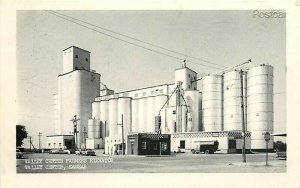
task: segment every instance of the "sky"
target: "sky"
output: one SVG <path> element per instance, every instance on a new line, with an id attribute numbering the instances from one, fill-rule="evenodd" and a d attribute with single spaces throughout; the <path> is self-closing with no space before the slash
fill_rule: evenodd
<path id="1" fill-rule="evenodd" d="M 37 146 L 39 132 L 43 133 L 43 143 L 46 135 L 54 134 L 54 123 L 53 94 L 57 93 L 58 87 L 58 81 L 57 76 L 62 73 L 62 50 L 74 45 L 87 50 L 91 52 L 91 68 L 101 74 L 101 81 L 117 92 L 167 83 L 174 83 L 174 69 L 180 68 L 182 61 L 119 41 L 115 39 L 80 26 L 53 15 L 46 11 L 17 11 L 17 85 L 18 123 L 24 125 L 33 139 L 35 146 Z M 58 12 L 114 31 L 129 36 L 178 52 L 206 60 L 213 63 L 229 67 L 233 66 L 251 59 L 255 66 L 266 62 L 274 67 L 274 132 L 286 132 L 286 26 L 285 19 L 279 18 L 261 18 L 253 17 L 253 11 L 125 11 L 105 11 L 56 11 Z M 196 71 L 199 75 L 217 72 L 220 69 L 210 68 L 211 64 L 156 48 L 137 42 L 135 43 L 163 52 L 181 59 L 188 59 L 207 66 L 187 62 L 187 66 Z M 131 42 L 134 41 L 121 37 Z"/>

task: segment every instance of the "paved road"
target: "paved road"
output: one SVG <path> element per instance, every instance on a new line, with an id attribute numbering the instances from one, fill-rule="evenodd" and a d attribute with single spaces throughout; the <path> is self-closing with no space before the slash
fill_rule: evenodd
<path id="1" fill-rule="evenodd" d="M 269 154 L 269 166 L 265 166 L 265 154 L 247 154 L 247 163 L 242 163 L 242 158 L 241 154 L 215 154 L 211 155 L 199 154 L 181 154 L 165 157 L 126 156 L 107 156 L 103 155 L 99 156 L 81 156 L 62 154 L 48 154 L 46 153 L 42 154 L 25 154 L 23 159 L 17 159 L 17 173 L 72 173 L 103 172 L 126 173 L 160 172 L 164 173 L 177 172 L 209 172 L 213 173 L 226 172 L 234 173 L 243 172 L 265 172 L 269 173 L 286 172 L 286 160 L 279 160 L 275 158 L 275 154 Z"/>

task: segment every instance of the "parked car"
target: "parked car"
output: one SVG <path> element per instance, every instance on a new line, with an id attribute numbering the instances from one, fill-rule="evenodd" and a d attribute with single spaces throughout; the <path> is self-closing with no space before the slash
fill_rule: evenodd
<path id="1" fill-rule="evenodd" d="M 48 152 L 51 154 L 57 154 L 58 152 L 58 150 L 57 149 L 53 149 Z"/>
<path id="2" fill-rule="evenodd" d="M 16 158 L 18 159 L 22 159 L 23 155 L 23 153 L 19 150 L 21 149 L 16 149 Z"/>
<path id="3" fill-rule="evenodd" d="M 59 149 L 58 152 L 58 154 L 70 154 L 70 151 L 69 150 Z"/>
<path id="4" fill-rule="evenodd" d="M 95 152 L 93 150 L 89 149 L 80 149 L 74 152 L 76 153 L 74 154 L 79 155 L 92 156 L 96 156 Z"/>
<path id="5" fill-rule="evenodd" d="M 80 149 L 79 149 L 75 151 L 76 156 L 77 155 L 81 155 L 82 154 L 82 150 Z"/>
<path id="6" fill-rule="evenodd" d="M 70 154 L 71 153 L 70 150 L 58 149 L 59 150 L 54 149 L 52 151 L 51 149 L 49 153 L 52 154 Z"/>
<path id="7" fill-rule="evenodd" d="M 88 156 L 96 156 L 95 151 L 89 149 L 87 150 L 86 151 L 85 155 Z"/>

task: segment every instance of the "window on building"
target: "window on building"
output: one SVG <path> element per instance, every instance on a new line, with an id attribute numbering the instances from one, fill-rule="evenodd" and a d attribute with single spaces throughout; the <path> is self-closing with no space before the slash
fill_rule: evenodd
<path id="1" fill-rule="evenodd" d="M 78 55 L 75 55 L 75 58 L 78 58 Z"/>
<path id="2" fill-rule="evenodd" d="M 190 78 L 190 74 L 188 74 L 189 79 Z"/>
<path id="3" fill-rule="evenodd" d="M 181 149 L 185 149 L 185 140 L 181 140 L 180 143 L 180 147 Z"/>
<path id="4" fill-rule="evenodd" d="M 48 147 L 52 146 L 51 145 L 51 143 L 48 143 Z"/>
<path id="5" fill-rule="evenodd" d="M 88 62 L 88 58 L 84 59 Z"/>
<path id="6" fill-rule="evenodd" d="M 236 140 L 229 140 L 228 145 L 229 143 L 229 149 L 236 149 Z"/>
<path id="7" fill-rule="evenodd" d="M 163 93 L 165 91 L 162 89 L 160 89 L 160 93 Z"/>
<path id="8" fill-rule="evenodd" d="M 147 148 L 147 142 L 142 142 L 142 146 L 141 144 L 143 150 L 146 150 Z"/>
<path id="9" fill-rule="evenodd" d="M 188 86 L 189 90 L 191 87 L 189 84 Z"/>
<path id="10" fill-rule="evenodd" d="M 168 149 L 168 147 L 167 142 L 161 142 L 161 150 L 163 151 L 167 151 Z"/>
<path id="11" fill-rule="evenodd" d="M 61 148 L 62 147 L 62 143 L 59 143 L 59 147 Z"/>

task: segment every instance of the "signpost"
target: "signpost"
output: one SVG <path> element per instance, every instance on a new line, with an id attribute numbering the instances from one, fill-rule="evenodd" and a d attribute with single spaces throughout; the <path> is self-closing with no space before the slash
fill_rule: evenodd
<path id="1" fill-rule="evenodd" d="M 266 166 L 268 166 L 268 144 L 270 140 L 271 136 L 269 132 L 265 132 L 267 133 L 264 133 L 264 138 L 266 142 Z"/>

